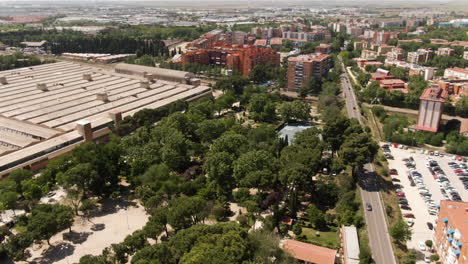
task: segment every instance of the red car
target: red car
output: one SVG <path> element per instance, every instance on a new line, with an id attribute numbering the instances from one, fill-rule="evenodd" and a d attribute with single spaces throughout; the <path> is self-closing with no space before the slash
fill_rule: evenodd
<path id="1" fill-rule="evenodd" d="M 403 214 L 403 217 L 408 218 L 415 218 L 414 214 L 408 213 L 407 214 Z"/>
<path id="2" fill-rule="evenodd" d="M 394 143 L 393 146 L 394 148 L 398 148 L 398 144 L 396 143 Z"/>
<path id="3" fill-rule="evenodd" d="M 463 157 L 461 156 L 457 156 L 457 160 L 460 161 L 464 160 L 463 159 Z"/>
<path id="4" fill-rule="evenodd" d="M 390 175 L 398 175 L 398 173 L 396 169 L 391 169 L 389 172 Z"/>
<path id="5" fill-rule="evenodd" d="M 405 194 L 406 193 L 396 193 L 396 196 L 399 197 L 406 197 Z"/>
<path id="6" fill-rule="evenodd" d="M 463 171 L 464 170 L 456 169 L 458 170 L 454 170 L 454 173 L 462 173 Z"/>
<path id="7" fill-rule="evenodd" d="M 436 175 L 432 175 L 435 180 L 439 179 L 438 178 L 438 176 Z"/>

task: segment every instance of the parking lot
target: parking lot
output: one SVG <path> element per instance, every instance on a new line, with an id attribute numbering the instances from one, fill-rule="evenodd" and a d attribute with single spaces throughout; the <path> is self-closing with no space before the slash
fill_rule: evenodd
<path id="1" fill-rule="evenodd" d="M 393 144 L 387 143 L 388 147 L 386 152 L 392 155 L 394 159 L 388 159 L 390 173 L 397 173 L 397 175 L 391 175 L 397 194 L 404 218 L 411 227 L 413 233 L 412 238 L 407 244 L 408 248 L 413 248 L 428 256 L 430 255 L 422 245 L 427 240 L 433 240 L 433 231 L 435 228 L 439 205 L 441 200 L 453 200 L 460 199 L 464 201 L 468 201 L 468 193 L 461 179 L 454 171 L 462 173 L 466 170 L 461 166 L 465 166 L 463 161 L 454 160 L 452 155 L 437 156 L 422 153 L 421 149 L 413 148 L 402 149 Z M 429 228 L 432 224 L 432 230 Z M 383 142 L 380 146 L 384 146 Z"/>

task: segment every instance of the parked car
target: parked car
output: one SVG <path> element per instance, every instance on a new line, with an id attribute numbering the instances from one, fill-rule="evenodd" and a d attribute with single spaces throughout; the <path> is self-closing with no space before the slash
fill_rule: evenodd
<path id="1" fill-rule="evenodd" d="M 424 262 L 427 263 L 431 263 L 430 257 L 426 255 L 424 257 Z"/>
<path id="2" fill-rule="evenodd" d="M 411 208 L 407 205 L 400 205 L 400 208 L 404 210 L 411 210 Z"/>
<path id="3" fill-rule="evenodd" d="M 397 182 L 402 182 L 400 180 L 396 178 L 392 178 L 392 181 Z"/>
<path id="4" fill-rule="evenodd" d="M 390 175 L 398 175 L 398 171 L 395 169 L 391 169 L 389 172 Z"/>
<path id="5" fill-rule="evenodd" d="M 406 193 L 396 193 L 396 196 L 399 197 L 406 197 L 405 194 Z"/>
<path id="6" fill-rule="evenodd" d="M 408 219 L 407 224 L 410 228 L 411 227 L 414 225 L 414 221 L 411 220 L 413 219 Z"/>
<path id="7" fill-rule="evenodd" d="M 404 214 L 403 213 L 403 217 L 408 218 L 415 218 L 414 214 L 408 213 Z"/>
<path id="8" fill-rule="evenodd" d="M 426 250 L 426 246 L 424 241 L 419 241 L 418 244 L 418 246 L 421 251 L 425 251 Z"/>

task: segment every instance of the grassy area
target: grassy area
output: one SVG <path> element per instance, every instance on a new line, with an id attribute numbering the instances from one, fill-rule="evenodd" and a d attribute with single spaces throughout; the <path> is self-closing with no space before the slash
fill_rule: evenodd
<path id="1" fill-rule="evenodd" d="M 332 227 L 330 231 L 325 232 L 323 231 L 318 231 L 320 232 L 320 236 L 316 235 L 317 230 L 307 227 L 303 227 L 302 230 L 302 234 L 306 236 L 307 240 L 307 242 L 317 245 L 329 247 L 336 249 L 340 247 L 339 238 L 338 232 L 335 227 Z"/>
<path id="2" fill-rule="evenodd" d="M 367 125 L 371 128 L 371 132 L 374 139 L 378 141 L 383 141 L 383 130 L 381 125 L 377 118 L 373 113 L 371 109 L 362 105 L 361 106 L 361 110 L 365 117 L 366 117 L 366 121 Z"/>

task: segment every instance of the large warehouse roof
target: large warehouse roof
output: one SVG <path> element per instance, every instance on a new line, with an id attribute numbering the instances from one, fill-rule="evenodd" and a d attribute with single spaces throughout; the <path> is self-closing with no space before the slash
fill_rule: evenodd
<path id="1" fill-rule="evenodd" d="M 69 62 L 61 62 L 0 72 L 0 100 L 0 155 L 4 154 L 0 159 L 0 172 L 15 161 L 33 158 L 37 158 L 41 155 L 56 149 L 60 146 L 67 146 L 83 140 L 82 136 L 75 130 L 77 122 L 81 120 L 88 120 L 93 128 L 106 127 L 112 120 L 108 113 L 115 110 L 119 110 L 123 117 L 131 115 L 144 108 L 157 108 L 178 100 L 182 100 L 210 92 L 210 88 L 205 86 L 196 86 L 161 80 L 150 82 L 138 76 L 120 74 Z M 190 73 L 175 71 L 179 76 L 190 76 Z"/>
<path id="2" fill-rule="evenodd" d="M 167 78 L 174 79 L 178 78 L 182 80 L 185 80 L 196 77 L 193 73 L 169 69 L 160 68 L 144 66 L 124 63 L 120 63 L 115 66 L 115 71 L 118 72 L 124 71 L 133 72 L 136 74 L 143 74 L 145 71 L 147 74 L 151 74 L 157 79 L 162 79 Z"/>

